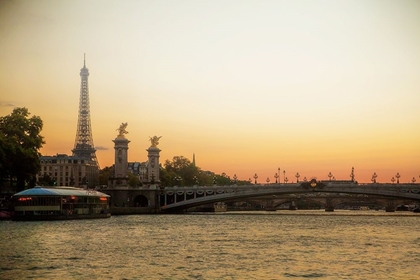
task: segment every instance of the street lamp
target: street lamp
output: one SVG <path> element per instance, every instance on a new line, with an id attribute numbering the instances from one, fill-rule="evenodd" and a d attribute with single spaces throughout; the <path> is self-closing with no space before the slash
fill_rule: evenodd
<path id="1" fill-rule="evenodd" d="M 267 176 L 266 182 L 268 183 L 266 184 L 269 184 L 270 180 Z"/>
<path id="2" fill-rule="evenodd" d="M 393 178 L 392 176 L 391 181 L 394 185 L 395 180 L 394 176 Z"/>
<path id="3" fill-rule="evenodd" d="M 397 178 L 397 184 L 399 184 L 399 178 L 401 177 L 398 171 L 395 177 Z"/>
<path id="4" fill-rule="evenodd" d="M 305 176 L 303 180 L 305 182 L 307 182 L 307 178 Z"/>
<path id="5" fill-rule="evenodd" d="M 255 175 L 253 177 L 255 180 L 255 184 L 257 184 L 257 180 L 258 176 L 255 172 Z"/>
<path id="6" fill-rule="evenodd" d="M 283 169 L 284 178 L 284 182 L 286 182 L 285 177 L 285 175 L 286 171 L 284 170 Z"/>
<path id="7" fill-rule="evenodd" d="M 413 185 L 416 181 L 415 177 L 414 176 L 411 181 L 412 181 Z"/>
<path id="8" fill-rule="evenodd" d="M 328 176 L 330 181 L 331 181 L 331 179 L 333 176 L 331 172 L 328 172 L 330 173 L 326 176 Z"/>
<path id="9" fill-rule="evenodd" d="M 182 178 L 178 176 L 174 178 L 175 184 L 177 185 L 178 183 L 181 187 L 181 184 Z"/>
<path id="10" fill-rule="evenodd" d="M 354 181 L 355 176 L 354 173 L 354 167 L 352 167 L 352 170 L 350 175 L 351 181 Z"/>
<path id="11" fill-rule="evenodd" d="M 276 180 L 276 185 L 278 183 L 278 179 L 279 177 L 278 173 L 275 173 L 274 177 Z"/>
<path id="12" fill-rule="evenodd" d="M 284 178 L 286 185 L 288 181 L 288 180 L 287 176 L 285 179 Z"/>
<path id="13" fill-rule="evenodd" d="M 297 183 L 299 183 L 299 180 L 300 174 L 297 172 L 295 176 L 297 179 Z"/>

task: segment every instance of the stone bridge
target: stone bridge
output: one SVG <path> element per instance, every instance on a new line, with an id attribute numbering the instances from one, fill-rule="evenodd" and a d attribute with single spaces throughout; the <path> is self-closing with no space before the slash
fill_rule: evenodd
<path id="1" fill-rule="evenodd" d="M 284 184 L 262 184 L 219 186 L 167 187 L 159 190 L 158 199 L 161 212 L 175 212 L 184 210 L 190 208 L 220 202 L 236 201 L 259 198 L 261 199 L 272 200 L 277 197 L 282 198 L 276 203 L 271 203 L 272 207 L 287 201 L 294 201 L 301 195 L 308 197 L 316 195 L 318 198 L 324 194 L 338 194 L 333 197 L 325 196 L 325 207 L 326 211 L 333 211 L 335 206 L 343 202 L 346 196 L 362 195 L 372 198 L 385 207 L 387 211 L 394 211 L 398 204 L 402 202 L 413 202 L 420 205 L 420 184 L 382 184 L 378 183 L 366 184 L 360 184 L 350 181 L 320 181 L 312 180 L 307 182 Z"/>

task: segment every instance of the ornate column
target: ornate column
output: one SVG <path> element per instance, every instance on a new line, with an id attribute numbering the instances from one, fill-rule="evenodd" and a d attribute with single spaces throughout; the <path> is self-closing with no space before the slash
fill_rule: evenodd
<path id="1" fill-rule="evenodd" d="M 122 123 L 118 129 L 119 133 L 116 138 L 112 141 L 116 144 L 114 145 L 115 153 L 114 174 L 113 187 L 126 187 L 128 184 L 128 143 L 130 142 L 125 136 L 128 132 L 126 131 L 127 123 Z"/>
<path id="2" fill-rule="evenodd" d="M 160 155 L 159 154 L 161 150 L 156 146 L 159 144 L 159 140 L 162 136 L 158 137 L 156 136 L 152 136 L 154 137 L 149 137 L 151 142 L 151 146 L 147 149 L 148 155 L 148 162 L 149 160 L 148 169 L 148 182 L 151 184 L 155 184 L 160 183 L 160 177 L 159 173 L 160 169 L 159 159 Z"/>

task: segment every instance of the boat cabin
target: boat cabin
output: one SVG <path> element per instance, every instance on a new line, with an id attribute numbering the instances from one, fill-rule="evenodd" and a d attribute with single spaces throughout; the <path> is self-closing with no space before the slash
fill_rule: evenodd
<path id="1" fill-rule="evenodd" d="M 110 196 L 104 193 L 92 190 L 87 190 L 79 188 L 69 187 L 45 187 L 38 186 L 23 191 L 13 195 L 14 207 L 14 211 L 13 220 L 55 220 L 78 219 L 106 218 L 110 218 L 109 203 Z"/>

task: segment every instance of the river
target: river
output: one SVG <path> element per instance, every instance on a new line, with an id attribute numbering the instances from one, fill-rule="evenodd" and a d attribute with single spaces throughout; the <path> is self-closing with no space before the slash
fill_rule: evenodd
<path id="1" fill-rule="evenodd" d="M 148 215 L 114 216 L 109 219 L 36 222 L 22 222 L 0 221 L 0 279 L 309 279 L 419 279 L 420 249 L 420 214 L 405 212 L 388 213 L 380 211 L 293 211 L 261 212 L 238 212 L 174 215 Z"/>

